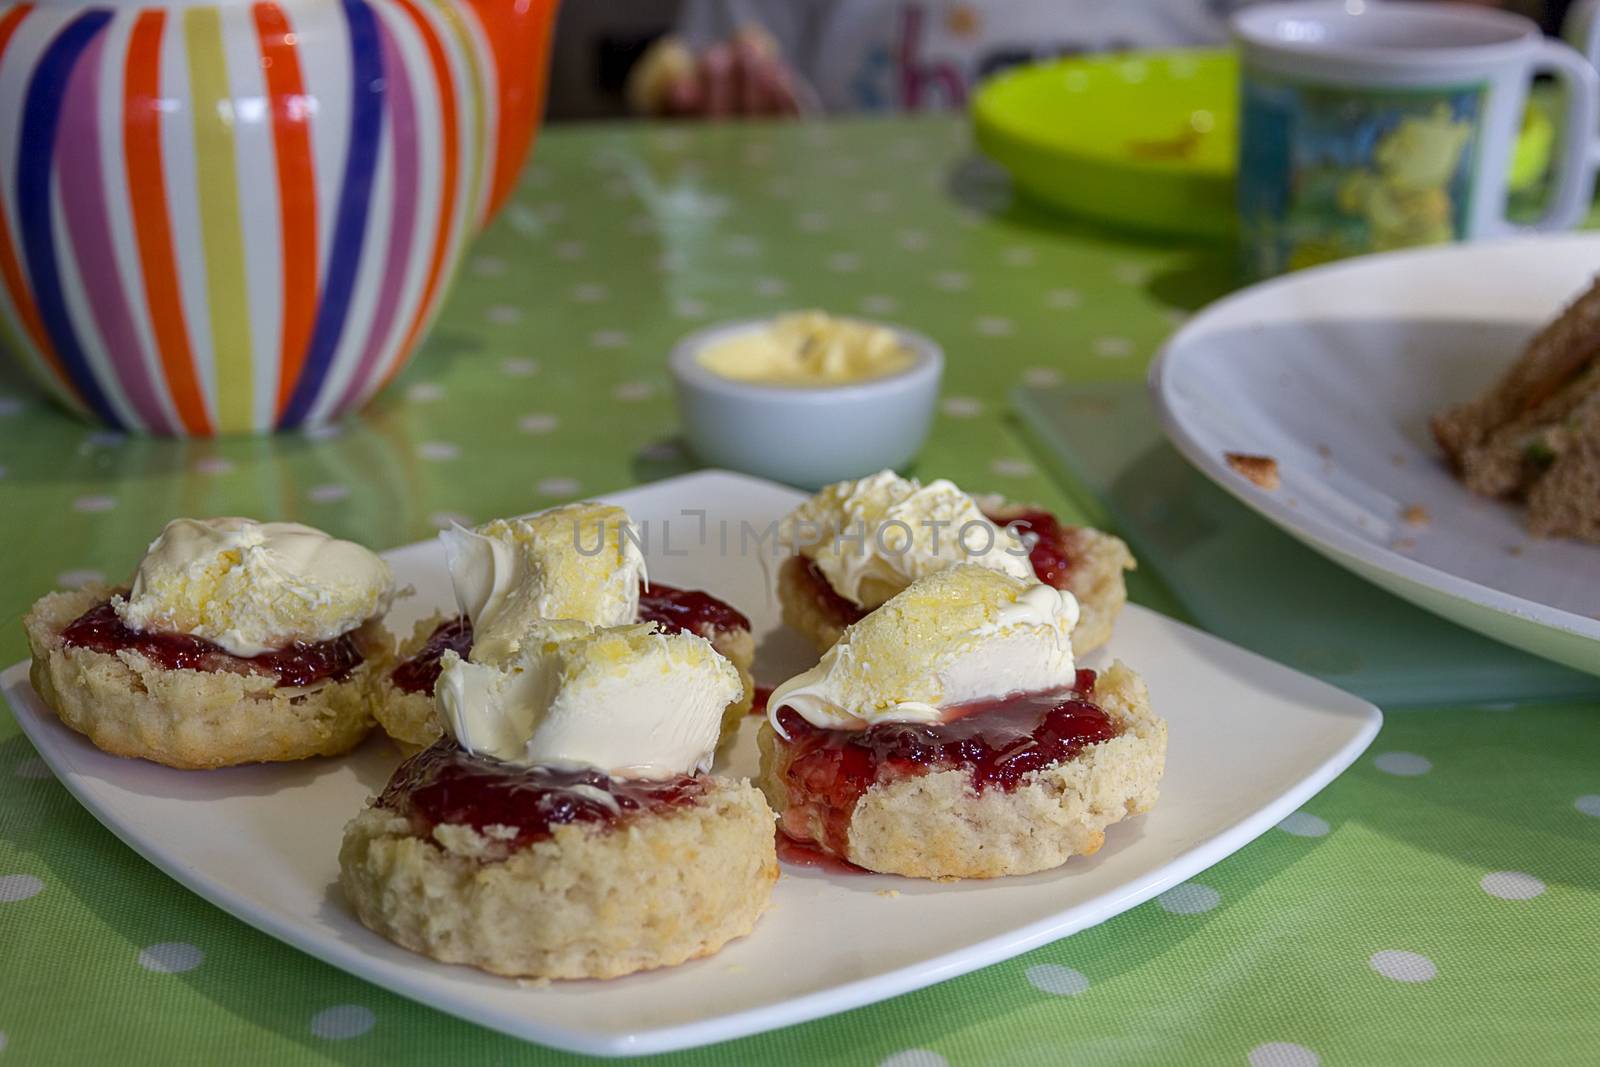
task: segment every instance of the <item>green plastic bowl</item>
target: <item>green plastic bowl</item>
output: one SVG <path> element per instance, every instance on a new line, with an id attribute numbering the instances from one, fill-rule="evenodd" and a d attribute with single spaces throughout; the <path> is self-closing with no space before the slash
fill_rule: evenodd
<path id="1" fill-rule="evenodd" d="M 1231 49 L 1206 49 L 1076 57 L 1017 68 L 983 83 L 972 99 L 971 110 L 978 146 L 1011 173 L 1014 184 L 1027 196 L 1051 207 L 1118 227 L 1160 234 L 1219 239 L 1231 236 L 1235 227 L 1234 180 L 1238 131 L 1238 61 Z M 1555 137 L 1550 120 L 1541 108 L 1529 106 L 1511 168 L 1512 191 L 1532 189 L 1547 169 Z"/>

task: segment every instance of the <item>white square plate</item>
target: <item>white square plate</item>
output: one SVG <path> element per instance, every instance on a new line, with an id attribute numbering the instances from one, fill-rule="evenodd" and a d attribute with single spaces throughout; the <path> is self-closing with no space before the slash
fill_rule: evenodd
<path id="1" fill-rule="evenodd" d="M 105 755 L 60 723 L 31 690 L 25 663 L 5 671 L 0 683 L 24 731 L 69 790 L 111 831 L 180 883 L 248 923 L 353 974 L 449 1013 L 527 1040 L 595 1055 L 634 1055 L 704 1045 L 840 1012 L 959 975 L 1101 922 L 1196 874 L 1243 846 L 1303 803 L 1352 762 L 1373 739 L 1382 717 L 1372 705 L 1145 609 L 1128 607 L 1109 650 L 1143 674 L 1171 732 L 1162 799 L 1151 814 L 1111 828 L 1100 854 L 1035 876 L 939 885 L 887 876 L 785 868 L 769 912 L 752 934 L 705 961 L 611 981 L 526 985 L 416 956 L 365 930 L 347 908 L 337 888 L 337 854 L 343 825 L 386 780 L 399 756 L 380 736 L 347 758 L 188 773 Z M 807 665 L 806 646 L 782 627 L 768 577 L 772 560 L 738 552 L 741 520 L 759 531 L 802 498 L 790 489 L 736 475 L 708 471 L 610 496 L 647 527 L 649 573 L 665 583 L 708 588 L 750 616 L 758 640 L 757 677 L 770 684 Z M 431 541 L 387 553 L 401 583 L 414 584 L 418 594 L 397 606 L 391 622 L 408 633 L 413 619 L 452 603 L 441 550 Z M 755 770 L 752 720 L 723 771 L 746 776 Z M 684 509 L 704 509 L 707 537 L 698 544 L 699 518 Z"/>

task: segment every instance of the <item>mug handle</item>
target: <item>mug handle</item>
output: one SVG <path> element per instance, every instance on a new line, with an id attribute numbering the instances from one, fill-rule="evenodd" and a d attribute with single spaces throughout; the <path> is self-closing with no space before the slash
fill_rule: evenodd
<path id="1" fill-rule="evenodd" d="M 1509 232 L 1530 232 L 1571 229 L 1583 221 L 1591 208 L 1596 170 L 1600 167 L 1600 141 L 1593 132 L 1600 126 L 1600 75 L 1591 61 L 1567 44 L 1547 39 L 1541 41 L 1532 61 L 1532 72 L 1549 72 L 1564 84 L 1565 103 L 1559 157 L 1556 163 L 1555 183 L 1544 211 L 1530 224 L 1516 224 L 1502 220 Z"/>

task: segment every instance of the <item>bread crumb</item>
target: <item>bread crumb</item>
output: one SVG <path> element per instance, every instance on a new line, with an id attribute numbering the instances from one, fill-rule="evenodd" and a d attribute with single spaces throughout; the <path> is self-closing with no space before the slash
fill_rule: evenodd
<path id="1" fill-rule="evenodd" d="M 547 977 L 541 977 L 537 978 L 516 978 L 516 984 L 521 988 L 542 988 L 552 985 L 552 980 Z"/>
<path id="2" fill-rule="evenodd" d="M 1399 538 L 1391 542 L 1390 547 L 1397 551 L 1408 551 L 1416 547 L 1416 539 L 1407 537 L 1405 538 Z"/>
<path id="3" fill-rule="evenodd" d="M 1277 462 L 1273 457 L 1230 452 L 1223 454 L 1229 467 L 1246 478 L 1258 487 L 1268 491 L 1276 491 L 1280 486 L 1280 481 Z"/>
<path id="4" fill-rule="evenodd" d="M 1332 453 L 1331 448 L 1325 444 L 1316 444 L 1316 451 L 1321 458 L 1326 459 L 1330 458 Z"/>
<path id="5" fill-rule="evenodd" d="M 900 897 L 900 891 L 896 889 L 882 889 L 875 892 L 878 896 L 891 899 Z"/>
<path id="6" fill-rule="evenodd" d="M 1407 457 L 1399 452 L 1391 455 L 1390 459 L 1392 464 L 1397 467 L 1403 467 L 1407 465 Z"/>
<path id="7" fill-rule="evenodd" d="M 1414 526 L 1428 526 L 1431 522 L 1431 517 L 1426 508 L 1418 504 L 1413 504 L 1406 507 L 1401 514 L 1402 519 L 1407 523 Z"/>
<path id="8" fill-rule="evenodd" d="M 1506 546 L 1506 553 L 1513 557 L 1520 557 L 1523 553 L 1523 547 L 1516 545 Z"/>

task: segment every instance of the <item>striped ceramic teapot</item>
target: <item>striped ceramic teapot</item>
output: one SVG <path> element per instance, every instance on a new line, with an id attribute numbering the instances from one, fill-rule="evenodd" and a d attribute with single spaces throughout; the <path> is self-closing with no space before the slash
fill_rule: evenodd
<path id="1" fill-rule="evenodd" d="M 214 0 L 208 3 L 53 0 L 0 7 L 0 338 L 65 405 L 113 428 L 201 437 L 322 423 L 362 405 L 406 362 L 445 294 L 465 244 L 508 192 L 538 123 L 554 0 Z"/>

